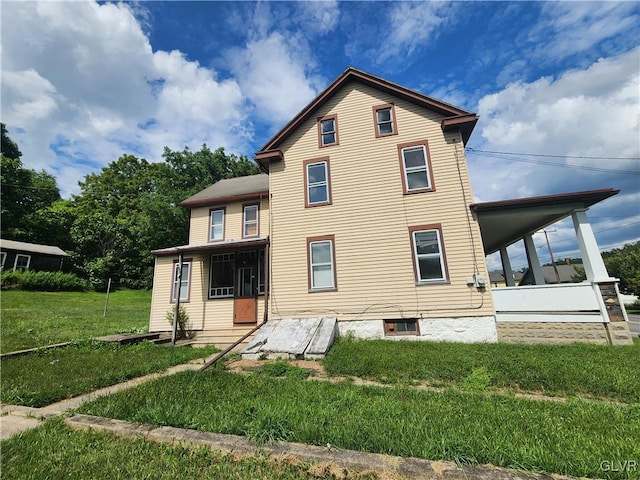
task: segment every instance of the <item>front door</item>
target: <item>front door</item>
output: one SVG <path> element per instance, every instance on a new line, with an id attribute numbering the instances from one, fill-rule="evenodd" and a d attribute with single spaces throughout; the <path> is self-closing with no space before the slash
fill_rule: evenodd
<path id="1" fill-rule="evenodd" d="M 234 301 L 234 324 L 245 324 L 256 323 L 257 319 L 257 301 L 256 268 L 253 264 L 249 266 L 240 266 L 237 270 L 237 284 L 236 295 Z"/>

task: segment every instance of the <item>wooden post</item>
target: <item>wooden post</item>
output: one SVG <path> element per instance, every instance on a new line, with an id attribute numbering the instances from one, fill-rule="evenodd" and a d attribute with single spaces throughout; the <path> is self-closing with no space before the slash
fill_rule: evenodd
<path id="1" fill-rule="evenodd" d="M 175 345 L 176 341 L 177 328 L 179 311 L 180 307 L 180 294 L 182 279 L 183 253 L 180 253 L 177 268 L 177 277 L 174 292 L 176 296 L 176 302 L 173 320 L 172 333 L 172 345 Z"/>
<path id="2" fill-rule="evenodd" d="M 105 306 L 104 304 L 103 318 L 106 318 L 108 302 L 110 290 L 111 282 L 111 278 L 108 279 L 108 284 L 106 293 Z"/>

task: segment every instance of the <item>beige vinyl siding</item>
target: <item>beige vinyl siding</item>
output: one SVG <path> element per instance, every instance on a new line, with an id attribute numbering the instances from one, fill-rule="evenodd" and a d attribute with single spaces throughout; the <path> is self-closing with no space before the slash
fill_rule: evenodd
<path id="1" fill-rule="evenodd" d="M 269 202 L 267 197 L 261 199 L 251 200 L 227 204 L 193 208 L 191 214 L 189 240 L 189 245 L 209 243 L 209 234 L 210 222 L 209 217 L 211 209 L 225 208 L 224 240 L 242 240 L 243 205 L 259 204 L 259 237 L 265 237 L 269 235 L 268 211 L 269 209 Z"/>
<path id="2" fill-rule="evenodd" d="M 185 259 L 192 258 L 191 269 L 191 276 L 188 302 L 180 302 L 189 316 L 191 330 L 197 331 L 233 328 L 234 298 L 208 299 L 210 254 L 200 254 L 194 255 L 186 254 Z M 171 325 L 166 319 L 167 312 L 175 308 L 175 304 L 170 301 L 174 260 L 178 261 L 178 255 L 157 257 L 155 269 L 150 318 L 150 331 L 171 331 Z M 262 321 L 264 313 L 264 297 L 259 295 L 257 318 L 258 322 Z"/>
<path id="3" fill-rule="evenodd" d="M 352 81 L 348 84 L 296 131 L 282 146 L 285 160 L 271 165 L 270 182 L 272 217 L 272 295 L 271 310 L 273 318 L 334 313 L 340 320 L 376 318 L 476 316 L 495 315 L 490 292 L 482 293 L 467 287 L 467 278 L 473 275 L 476 267 L 488 279 L 478 225 L 472 220 L 471 227 L 476 254 L 474 258 L 468 222 L 471 217 L 468 206 L 472 198 L 463 146 L 458 133 L 443 134 L 440 125 L 441 115 Z M 450 284 L 416 285 L 409 226 L 441 224 Z M 337 292 L 308 292 L 306 238 L 335 234 Z M 404 195 L 397 145 L 421 140 L 428 140 L 435 191 Z M 332 205 L 304 208 L 303 160 L 329 155 L 331 166 Z M 375 138 L 372 107 L 386 103 L 395 103 L 398 135 Z M 340 145 L 318 149 L 316 118 L 334 113 L 338 115 Z M 454 138 L 457 142 L 457 150 L 466 198 L 465 202 L 456 163 Z"/>

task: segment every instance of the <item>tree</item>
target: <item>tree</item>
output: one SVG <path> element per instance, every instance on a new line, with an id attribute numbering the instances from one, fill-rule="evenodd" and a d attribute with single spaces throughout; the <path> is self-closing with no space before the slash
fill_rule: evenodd
<path id="1" fill-rule="evenodd" d="M 5 126 L 1 123 L 2 131 L 2 155 L 0 159 L 1 200 L 1 237 L 30 242 L 36 241 L 30 228 L 29 217 L 39 210 L 47 208 L 60 198 L 60 194 L 55 177 L 43 170 L 38 172 L 24 167 L 20 158 L 22 154 L 15 143 L 8 137 Z"/>
<path id="2" fill-rule="evenodd" d="M 603 253 L 603 259 L 608 272 L 610 276 L 621 279 L 619 285 L 621 292 L 634 295 L 640 296 L 640 241 L 626 245 L 620 249 L 615 249 Z"/>

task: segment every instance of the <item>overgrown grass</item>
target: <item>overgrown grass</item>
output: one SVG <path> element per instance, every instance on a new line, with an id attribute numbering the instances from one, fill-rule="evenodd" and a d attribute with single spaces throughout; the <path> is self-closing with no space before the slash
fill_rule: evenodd
<path id="1" fill-rule="evenodd" d="M 292 378 L 305 379 L 309 377 L 310 373 L 308 369 L 298 367 L 287 362 L 280 360 L 281 361 L 270 362 L 263 365 L 256 373 L 262 375 L 273 377 L 288 377 Z"/>
<path id="2" fill-rule="evenodd" d="M 329 443 L 340 448 L 476 464 L 491 464 L 500 466 L 581 476 L 627 478 L 620 472 L 601 472 L 600 462 L 611 459 L 640 459 L 640 405 L 625 406 L 577 400 L 567 403 L 537 402 L 499 396 L 449 390 L 443 393 L 423 391 L 404 387 L 359 387 L 347 382 L 335 383 L 253 375 L 236 375 L 218 369 L 204 372 L 185 372 L 103 398 L 81 407 L 80 412 L 138 422 L 249 436 L 259 441 L 285 440 L 320 445 Z"/>
<path id="3" fill-rule="evenodd" d="M 107 433 L 72 431 L 59 419 L 52 419 L 39 428 L 22 434 L 2 443 L 1 468 L 3 478 L 18 480 L 23 479 L 143 479 L 192 480 L 208 478 L 231 480 L 260 479 L 271 479 L 294 480 L 335 478 L 329 473 L 325 473 L 307 464 L 292 464 L 284 461 L 270 462 L 264 457 L 256 456 L 236 461 L 232 456 L 214 453 L 204 448 L 192 450 L 184 447 L 163 445 L 140 439 L 121 438 Z M 362 476 L 353 475 L 348 478 L 377 478 L 372 475 Z"/>
<path id="4" fill-rule="evenodd" d="M 477 383 L 484 383 L 485 389 L 497 388 L 521 390 L 561 396 L 583 395 L 610 399 L 631 403 L 640 401 L 640 376 L 637 371 L 640 358 L 640 345 L 620 346 L 604 346 L 584 344 L 556 345 L 472 344 L 418 342 L 362 341 L 340 339 L 334 345 L 323 362 L 329 375 L 354 376 L 392 383 L 404 383 L 414 381 L 427 381 L 434 385 L 451 384 L 460 386 L 483 387 Z"/>
<path id="5" fill-rule="evenodd" d="M 3 359 L 2 364 L 2 374 L 0 378 L 0 393 L 2 403 L 39 407 L 150 373 L 164 370 L 168 367 L 206 356 L 214 352 L 213 348 L 196 349 L 185 347 L 174 348 L 156 345 L 146 342 L 135 345 L 119 347 L 115 345 L 98 342 L 85 341 L 67 347 L 42 351 L 27 355 Z"/>
<path id="6" fill-rule="evenodd" d="M 43 292 L 3 291 L 0 295 L 0 312 L 2 320 L 0 327 L 0 349 L 3 353 L 72 340 L 82 340 L 97 336 L 132 331 L 146 331 L 148 327 L 151 298 L 151 291 L 118 290 L 110 295 L 106 319 L 103 315 L 106 294 L 94 292 Z"/>

